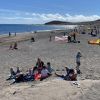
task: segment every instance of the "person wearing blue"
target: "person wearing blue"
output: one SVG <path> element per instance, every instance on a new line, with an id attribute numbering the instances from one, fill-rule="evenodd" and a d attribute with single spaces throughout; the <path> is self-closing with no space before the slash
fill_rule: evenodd
<path id="1" fill-rule="evenodd" d="M 51 63 L 49 62 L 47 62 L 47 71 L 48 69 L 49 73 L 53 73 L 51 72 L 54 71 L 52 67 L 51 68 Z"/>

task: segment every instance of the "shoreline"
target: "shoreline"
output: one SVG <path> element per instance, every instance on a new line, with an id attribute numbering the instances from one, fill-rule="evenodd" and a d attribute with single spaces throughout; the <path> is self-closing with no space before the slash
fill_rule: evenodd
<path id="1" fill-rule="evenodd" d="M 40 32 L 50 31 L 61 30 L 67 30 L 72 29 L 78 26 L 74 25 L 60 25 L 60 28 L 59 25 L 42 25 L 43 26 L 54 26 L 54 29 L 43 29 L 35 30 L 37 29 L 28 31 L 17 32 L 15 30 L 15 32 L 11 32 L 11 34 L 14 34 L 16 32 L 17 34 L 21 33 L 21 34 L 35 32 L 35 31 Z M 6 32 L 1 32 L 0 36 L 3 35 L 9 34 L 10 31 Z M 6 24 L 5 23 L 5 25 L 6 25 Z M 11 23 L 11 25 L 12 25 L 12 24 Z M 19 25 L 19 24 L 18 23 L 18 25 Z M 37 26 L 37 25 L 36 24 L 36 26 Z M 58 27 L 57 28 L 57 26 L 58 26 Z M 41 26 L 41 25 L 40 25 L 40 26 Z"/>
<path id="2" fill-rule="evenodd" d="M 59 31 L 68 31 L 65 29 L 54 29 L 52 30 L 37 30 L 36 32 L 38 33 L 42 32 L 46 32 Z M 35 31 L 30 31 L 28 32 L 19 32 L 17 33 L 16 31 L 16 34 L 20 35 L 31 34 L 35 33 Z M 10 34 L 8 33 L 4 33 L 6 34 L 0 34 L 0 37 L 8 36 Z M 15 33 L 11 33 L 13 35 L 15 35 Z M 68 30 L 69 30 L 69 29 L 68 28 Z"/>
<path id="3" fill-rule="evenodd" d="M 53 37 L 57 35 L 64 35 L 61 33 L 66 32 L 70 30 L 65 30 L 57 29 L 55 30 L 48 30 L 42 31 L 30 32 L 16 33 L 16 37 L 14 33 L 10 36 L 8 35 L 10 34 L 6 34 L 0 35 L 0 44 L 8 44 L 14 42 L 19 42 L 29 40 L 31 40 L 31 37 L 34 37 L 36 40 L 45 38 L 49 38 L 50 35 Z"/>

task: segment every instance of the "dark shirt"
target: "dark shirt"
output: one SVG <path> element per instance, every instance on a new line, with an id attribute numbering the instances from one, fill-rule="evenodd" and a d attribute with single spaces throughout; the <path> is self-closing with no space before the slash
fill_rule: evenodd
<path id="1" fill-rule="evenodd" d="M 80 62 L 80 57 L 82 57 L 81 53 L 79 51 L 76 56 L 76 62 Z"/>

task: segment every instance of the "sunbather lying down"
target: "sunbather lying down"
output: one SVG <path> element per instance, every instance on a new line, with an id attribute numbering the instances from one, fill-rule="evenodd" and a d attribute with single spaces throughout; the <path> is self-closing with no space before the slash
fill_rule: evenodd
<path id="1" fill-rule="evenodd" d="M 66 75 L 60 75 L 56 73 L 55 74 L 55 75 L 64 79 L 64 80 L 73 81 L 77 81 L 77 73 L 75 69 L 70 69 L 66 67 L 66 73 L 67 71 Z"/>

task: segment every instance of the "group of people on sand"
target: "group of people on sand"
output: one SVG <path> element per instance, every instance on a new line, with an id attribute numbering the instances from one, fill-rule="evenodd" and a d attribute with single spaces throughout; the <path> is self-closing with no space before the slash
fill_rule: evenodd
<path id="1" fill-rule="evenodd" d="M 18 66 L 16 71 L 15 72 L 13 68 L 10 68 L 10 75 L 8 79 L 6 80 L 10 80 L 12 79 L 15 81 L 12 83 L 24 82 L 38 80 L 42 81 L 43 80 L 47 78 L 52 75 L 52 72 L 53 70 L 51 66 L 50 61 L 49 63 L 48 61 L 46 66 L 43 61 L 39 58 L 38 57 L 36 64 L 33 68 L 27 69 L 29 70 L 25 73 L 22 73 L 22 70 L 21 72 Z"/>
<path id="2" fill-rule="evenodd" d="M 76 38 L 76 33 L 74 31 L 72 35 L 68 35 L 68 43 L 73 42 L 73 43 L 77 43 Z"/>
<path id="3" fill-rule="evenodd" d="M 39 58 L 38 58 L 36 63 L 34 67 L 29 69 L 28 70 L 26 73 L 22 73 L 22 70 L 21 72 L 18 66 L 16 71 L 15 72 L 13 68 L 10 68 L 10 75 L 8 79 L 6 80 L 10 80 L 12 79 L 15 81 L 12 83 L 24 82 L 38 80 L 42 81 L 43 80 L 47 78 L 52 75 L 52 73 L 54 70 L 52 67 L 50 62 L 47 62 L 46 66 L 43 61 Z M 67 67 L 65 67 L 66 74 L 64 75 L 60 75 L 55 72 L 55 75 L 58 77 L 60 77 L 64 79 L 64 80 L 73 81 L 77 81 L 77 74 L 78 74 L 82 73 L 80 71 L 80 65 L 81 65 L 80 61 L 80 57 L 82 57 L 81 53 L 79 51 L 76 56 L 76 65 L 77 63 L 76 69 L 71 69 Z"/>

